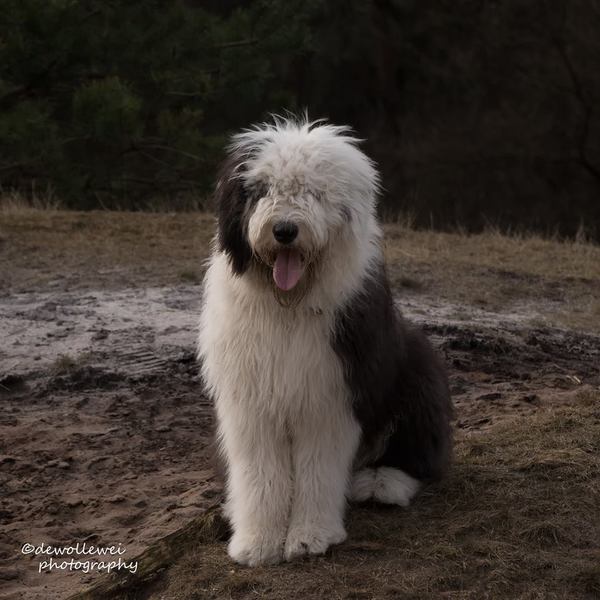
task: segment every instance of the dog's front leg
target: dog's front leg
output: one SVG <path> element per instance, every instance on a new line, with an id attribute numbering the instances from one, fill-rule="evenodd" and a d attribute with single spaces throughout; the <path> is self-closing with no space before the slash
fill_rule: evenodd
<path id="1" fill-rule="evenodd" d="M 353 459 L 357 449 L 360 435 L 360 428 L 350 414 L 340 411 L 340 413 L 320 420 L 316 415 L 314 423 L 309 420 L 295 427 L 292 445 L 292 458 L 294 466 L 295 482 L 290 525 L 285 544 L 285 558 L 289 560 L 300 555 L 324 553 L 330 545 L 339 543 L 345 540 L 346 534 L 343 521 L 346 501 L 346 492 Z"/>
<path id="2" fill-rule="evenodd" d="M 239 563 L 252 566 L 278 563 L 282 558 L 283 546 L 287 529 L 291 499 L 292 477 L 289 439 L 283 430 L 264 416 L 246 411 L 241 414 L 231 411 L 223 411 L 220 415 L 220 431 L 228 465 L 226 513 L 233 528 L 233 534 L 229 543 L 228 551 L 231 558 Z"/>

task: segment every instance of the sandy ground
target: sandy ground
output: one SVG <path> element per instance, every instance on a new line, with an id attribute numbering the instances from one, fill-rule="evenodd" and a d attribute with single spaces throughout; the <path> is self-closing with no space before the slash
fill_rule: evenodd
<path id="1" fill-rule="evenodd" d="M 98 545 L 123 544 L 129 558 L 144 548 L 147 543 L 178 527 L 211 503 L 215 490 L 207 454 L 211 436 L 211 409 L 201 394 L 193 357 L 194 327 L 198 289 L 193 287 L 174 290 L 131 290 L 112 295 L 108 293 L 70 294 L 59 293 L 19 294 L 0 301 L 0 329 L 5 344 L 0 361 L 0 397 L 2 402 L 0 462 L 2 493 L 0 556 L 3 562 L 0 598 L 59 598 L 93 578 L 80 573 L 36 575 L 35 562 L 16 553 L 22 543 L 67 545 L 79 540 Z"/>
<path id="2" fill-rule="evenodd" d="M 44 261 L 42 280 L 36 280 L 31 257 L 47 255 L 31 231 L 44 230 L 42 219 L 28 216 L 27 239 L 12 237 L 24 230 L 8 222 L 0 233 L 0 250 L 4 249 L 2 280 L 8 283 L 0 295 L 0 528 L 0 599 L 61 599 L 93 581 L 98 576 L 76 572 L 37 573 L 38 559 L 20 554 L 23 543 L 63 545 L 85 542 L 101 546 L 121 543 L 130 559 L 160 537 L 179 528 L 218 499 L 219 489 L 210 464 L 212 419 L 210 404 L 201 392 L 194 355 L 201 271 L 180 270 L 173 278 L 168 251 L 153 262 L 140 260 L 133 266 L 118 262 L 100 274 L 89 269 L 96 257 L 80 252 L 75 263 L 70 251 L 63 261 Z M 567 403 L 583 389 L 600 389 L 600 338 L 595 327 L 568 329 L 560 319 L 548 321 L 548 301 L 525 294 L 508 303 L 482 302 L 480 294 L 470 303 L 455 294 L 414 283 L 415 272 L 425 280 L 436 277 L 408 258 L 406 270 L 412 278 L 395 278 L 398 305 L 409 320 L 422 324 L 447 361 L 457 413 L 457 432 L 484 432 L 493 424 L 535 412 L 544 406 Z M 583 298 L 595 297 L 599 282 L 593 277 L 576 280 Z M 552 309 L 557 316 L 574 298 L 552 297 Z M 514 286 L 514 271 L 492 275 Z M 188 259 L 194 266 L 206 252 L 206 242 L 197 256 Z M 72 241 L 47 250 L 57 254 Z"/>

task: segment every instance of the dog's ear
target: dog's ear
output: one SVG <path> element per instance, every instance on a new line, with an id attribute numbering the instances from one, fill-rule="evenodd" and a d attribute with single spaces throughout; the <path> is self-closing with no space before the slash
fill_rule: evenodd
<path id="1" fill-rule="evenodd" d="M 218 223 L 218 240 L 219 248 L 227 254 L 234 273 L 240 275 L 244 273 L 248 267 L 252 256 L 252 251 L 247 236 L 247 223 L 246 218 L 248 197 L 240 173 L 243 168 L 240 157 L 233 154 L 226 159 L 220 169 L 214 199 Z"/>

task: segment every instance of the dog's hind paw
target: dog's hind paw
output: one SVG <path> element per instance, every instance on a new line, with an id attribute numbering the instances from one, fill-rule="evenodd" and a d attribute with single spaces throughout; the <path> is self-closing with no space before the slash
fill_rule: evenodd
<path id="1" fill-rule="evenodd" d="M 399 469 L 387 467 L 362 469 L 354 474 L 349 493 L 349 499 L 356 502 L 362 502 L 373 500 L 387 504 L 394 504 L 405 507 L 409 506 L 410 502 L 420 489 L 420 482 Z"/>
<path id="2" fill-rule="evenodd" d="M 389 504 L 394 504 L 405 507 L 409 506 L 410 502 L 420 489 L 420 482 L 410 476 L 402 470 L 388 467 L 381 467 L 377 469 L 374 485 L 373 498 L 379 502 Z"/>

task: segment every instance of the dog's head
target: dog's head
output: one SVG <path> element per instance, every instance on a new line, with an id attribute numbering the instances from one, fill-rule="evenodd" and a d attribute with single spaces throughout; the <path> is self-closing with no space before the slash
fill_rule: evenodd
<path id="1" fill-rule="evenodd" d="M 350 230 L 355 231 L 366 218 L 373 213 L 378 185 L 378 176 L 373 164 L 357 147 L 358 140 L 352 136 L 348 128 L 324 124 L 275 119 L 274 123 L 258 126 L 234 136 L 229 156 L 224 164 L 217 183 L 216 198 L 219 231 L 218 238 L 220 249 L 228 254 L 234 274 L 241 275 L 251 268 L 263 273 L 279 299 L 294 298 L 305 292 L 326 251 Z"/>

